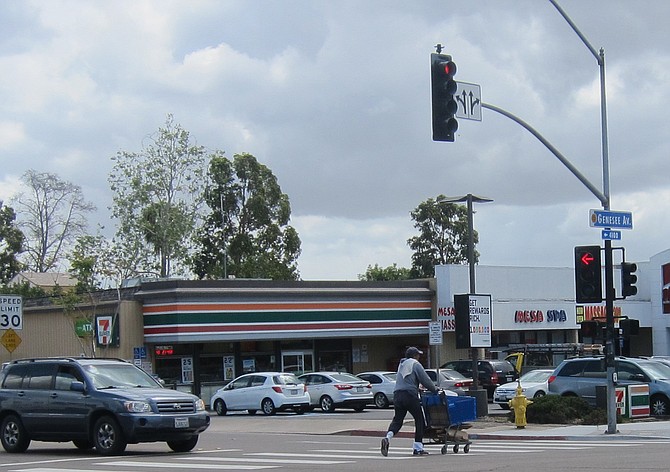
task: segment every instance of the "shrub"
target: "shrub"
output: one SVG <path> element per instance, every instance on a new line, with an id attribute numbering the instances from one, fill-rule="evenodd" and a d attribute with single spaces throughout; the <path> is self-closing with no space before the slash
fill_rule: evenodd
<path id="1" fill-rule="evenodd" d="M 526 417 L 528 423 L 536 423 L 545 424 L 549 423 L 558 424 L 562 424 L 581 423 L 593 410 L 584 399 L 577 397 L 553 395 L 547 395 L 534 400 L 527 408 Z"/>

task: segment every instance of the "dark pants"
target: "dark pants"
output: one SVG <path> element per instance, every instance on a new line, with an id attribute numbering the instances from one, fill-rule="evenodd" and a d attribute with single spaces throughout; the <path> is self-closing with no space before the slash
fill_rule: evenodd
<path id="1" fill-rule="evenodd" d="M 409 412 L 414 419 L 415 425 L 415 442 L 423 442 L 424 428 L 424 418 L 420 399 L 417 395 L 405 390 L 399 390 L 394 392 L 394 416 L 389 426 L 388 431 L 392 431 L 395 436 L 398 433 L 402 426 L 407 413 Z"/>

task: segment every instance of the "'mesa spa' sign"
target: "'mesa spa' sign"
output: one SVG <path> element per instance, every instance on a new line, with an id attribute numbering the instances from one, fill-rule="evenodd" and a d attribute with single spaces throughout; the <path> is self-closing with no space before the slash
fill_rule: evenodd
<path id="1" fill-rule="evenodd" d="M 515 313 L 515 323 L 533 323 L 554 322 L 567 322 L 567 315 L 565 310 L 549 310 L 545 313 L 540 310 L 517 310 Z"/>

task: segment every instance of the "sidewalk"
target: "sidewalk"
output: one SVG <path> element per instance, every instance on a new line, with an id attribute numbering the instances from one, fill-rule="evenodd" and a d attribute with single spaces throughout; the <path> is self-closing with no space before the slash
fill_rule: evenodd
<path id="1" fill-rule="evenodd" d="M 522 429 L 516 427 L 514 423 L 504 422 L 497 418 L 485 417 L 471 423 L 472 427 L 467 430 L 470 440 L 600 440 L 604 439 L 613 440 L 629 440 L 633 439 L 648 440 L 670 440 L 670 421 L 665 421 L 653 419 L 641 419 L 626 423 L 617 424 L 617 433 L 609 434 L 607 425 L 553 425 L 531 424 Z M 386 429 L 386 424 L 379 430 L 362 429 L 346 430 L 333 434 L 346 434 L 366 436 L 383 436 Z M 412 420 L 407 419 L 398 437 L 413 437 L 414 425 Z"/>

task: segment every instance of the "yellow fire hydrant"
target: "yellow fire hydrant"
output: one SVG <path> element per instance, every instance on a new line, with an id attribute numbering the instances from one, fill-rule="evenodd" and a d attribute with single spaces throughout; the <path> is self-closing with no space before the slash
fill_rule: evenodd
<path id="1" fill-rule="evenodd" d="M 508 402 L 510 407 L 514 410 L 516 427 L 519 429 L 523 429 L 527 425 L 526 418 L 526 412 L 527 406 L 533 403 L 532 401 L 527 399 L 523 392 L 520 382 L 519 382 L 516 390 L 516 394 L 514 398 Z"/>

